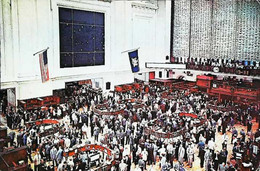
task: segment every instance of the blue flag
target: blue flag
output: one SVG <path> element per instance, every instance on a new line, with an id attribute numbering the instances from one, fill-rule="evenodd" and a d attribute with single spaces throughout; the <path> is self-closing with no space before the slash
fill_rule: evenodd
<path id="1" fill-rule="evenodd" d="M 129 54 L 129 58 L 131 66 L 132 71 L 133 73 L 138 72 L 139 72 L 139 63 L 138 54 L 138 50 L 133 51 L 128 53 Z"/>

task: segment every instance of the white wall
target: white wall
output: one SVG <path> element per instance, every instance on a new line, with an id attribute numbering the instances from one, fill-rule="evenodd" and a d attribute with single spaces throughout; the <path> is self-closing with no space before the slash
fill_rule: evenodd
<path id="1" fill-rule="evenodd" d="M 133 82 L 134 75 L 131 71 L 128 54 L 120 52 L 140 46 L 139 55 L 141 71 L 145 69 L 145 62 L 150 61 L 157 62 L 161 62 L 165 60 L 165 56 L 169 55 L 170 47 L 170 17 L 169 13 L 170 9 L 170 2 L 166 1 L 160 1 L 154 4 L 138 1 L 112 1 L 111 3 L 94 0 L 3 0 L 1 2 L 0 14 L 1 20 L 0 26 L 1 48 L 1 89 L 6 88 L 15 87 L 16 91 L 17 99 L 24 99 L 42 96 L 47 96 L 52 94 L 52 90 L 57 89 L 64 88 L 65 82 L 89 79 L 94 78 L 103 78 L 103 88 L 106 82 L 110 81 L 112 89 L 114 85 Z M 105 13 L 105 66 L 66 68 L 60 68 L 59 45 L 59 28 L 58 7 L 67 7 L 77 9 L 102 12 Z M 41 83 L 38 55 L 33 56 L 34 53 L 48 47 L 48 63 L 50 76 L 50 80 L 46 83 Z"/>
<path id="2" fill-rule="evenodd" d="M 136 73 L 134 77 L 136 79 L 141 80 L 145 82 L 149 82 L 149 72 L 145 72 L 141 73 Z"/>

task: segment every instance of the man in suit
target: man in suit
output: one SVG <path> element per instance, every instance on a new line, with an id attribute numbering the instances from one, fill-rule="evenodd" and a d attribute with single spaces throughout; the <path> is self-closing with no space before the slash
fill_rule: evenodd
<path id="1" fill-rule="evenodd" d="M 50 151 L 50 157 L 53 162 L 53 164 L 54 166 L 57 158 L 57 150 L 55 146 L 54 145 Z"/>
<path id="2" fill-rule="evenodd" d="M 46 153 L 45 148 L 42 148 L 40 152 L 41 158 L 44 160 L 46 160 Z"/>
<path id="3" fill-rule="evenodd" d="M 31 163 L 33 162 L 31 155 L 32 151 L 31 153 L 32 149 L 31 151 L 31 146 L 29 144 L 27 147 L 27 155 Z"/>
<path id="4" fill-rule="evenodd" d="M 38 167 L 39 169 L 39 171 L 46 171 L 47 169 L 45 166 L 45 162 L 42 158 L 41 161 Z"/>
<path id="5" fill-rule="evenodd" d="M 9 136 L 11 141 L 10 142 L 10 146 L 13 146 L 13 144 L 15 136 L 15 131 L 14 133 L 13 131 L 9 133 Z"/>
<path id="6" fill-rule="evenodd" d="M 63 157 L 63 150 L 61 146 L 59 146 L 59 150 L 57 152 L 56 157 L 58 162 L 61 162 Z"/>
<path id="7" fill-rule="evenodd" d="M 201 149 L 199 153 L 200 163 L 200 167 L 203 168 L 204 164 L 205 150 L 203 149 L 205 148 Z"/>
<path id="8" fill-rule="evenodd" d="M 23 138 L 23 145 L 27 145 L 27 133 L 24 133 L 22 140 Z"/>
<path id="9" fill-rule="evenodd" d="M 17 135 L 17 147 L 23 146 L 22 145 L 23 141 L 23 133 L 21 132 L 20 131 Z"/>
<path id="10" fill-rule="evenodd" d="M 47 160 L 50 160 L 50 156 L 51 146 L 48 142 L 45 146 L 46 156 Z"/>
<path id="11" fill-rule="evenodd" d="M 80 169 L 79 163 L 78 162 L 74 165 L 73 170 L 75 171 L 79 171 Z"/>

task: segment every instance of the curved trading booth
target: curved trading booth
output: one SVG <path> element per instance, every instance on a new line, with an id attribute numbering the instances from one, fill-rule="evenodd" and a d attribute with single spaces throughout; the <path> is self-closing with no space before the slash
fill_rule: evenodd
<path id="1" fill-rule="evenodd" d="M 176 131 L 172 132 L 165 132 L 156 130 L 150 127 L 146 127 L 145 129 L 144 127 L 144 133 L 147 135 L 152 135 L 157 138 L 174 138 L 184 134 L 189 131 L 184 127 Z M 179 113 L 178 116 L 181 117 L 190 117 L 197 120 L 199 122 L 195 122 L 194 125 L 194 126 L 198 127 L 203 126 L 206 121 L 207 120 L 203 118 L 199 119 L 198 115 L 190 113 Z M 156 124 L 157 123 L 157 119 L 154 123 Z"/>
<path id="2" fill-rule="evenodd" d="M 66 150 L 63 154 L 64 157 L 69 157 L 79 154 L 77 153 L 85 152 L 89 152 L 88 157 L 88 161 L 90 161 L 90 166 L 91 168 L 91 163 L 99 163 L 97 167 L 93 170 L 110 170 L 110 169 L 115 163 L 112 151 L 108 148 L 100 145 L 92 144 L 88 144 L 77 148 L 71 149 L 67 151 Z M 100 152 L 103 153 L 104 153 L 108 156 L 106 158 L 107 160 L 108 161 L 101 163 L 100 160 L 101 158 L 99 154 Z"/>
<path id="3" fill-rule="evenodd" d="M 131 103 L 133 107 L 134 108 L 136 109 L 141 108 L 145 105 L 143 103 L 142 105 L 142 100 L 138 99 L 136 99 L 132 98 L 134 99 L 129 99 L 119 100 L 118 103 L 120 105 L 119 109 L 111 109 L 111 106 L 110 108 L 108 103 L 107 103 L 96 105 L 94 109 L 94 113 L 96 113 L 100 115 L 124 115 L 124 111 L 126 108 L 125 104 L 127 103 Z"/>
<path id="4" fill-rule="evenodd" d="M 12 171 L 16 170 L 23 171 L 27 171 L 28 160 L 27 157 L 27 150 L 26 152 L 27 147 L 25 146 L 20 147 L 15 149 L 11 149 L 7 151 L 1 152 L 0 153 L 0 170 L 7 171 Z"/>
<path id="5" fill-rule="evenodd" d="M 39 127 L 42 126 L 44 127 L 44 130 L 41 134 L 40 132 L 40 137 L 43 137 L 48 136 L 55 133 L 59 131 L 59 130 L 58 126 L 55 126 L 59 124 L 59 121 L 54 119 L 44 119 L 42 120 L 33 121 L 29 122 L 26 122 L 27 127 L 30 127 L 34 125 L 39 126 Z"/>
<path id="6" fill-rule="evenodd" d="M 48 125 L 59 124 L 59 121 L 54 119 L 42 119 L 44 120 L 39 120 L 27 122 L 25 123 L 30 126 L 33 125 L 38 125 L 36 126 L 41 125 L 46 125 L 44 124 Z"/>

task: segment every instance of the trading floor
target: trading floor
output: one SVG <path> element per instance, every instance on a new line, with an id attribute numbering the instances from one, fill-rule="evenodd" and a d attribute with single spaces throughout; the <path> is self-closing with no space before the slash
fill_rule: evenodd
<path id="1" fill-rule="evenodd" d="M 101 92 L 94 89 L 88 85 L 68 87 L 70 94 L 66 99 L 66 103 L 54 105 L 47 108 L 41 108 L 34 110 L 25 110 L 19 107 L 18 112 L 1 116 L 1 124 L 8 127 L 5 139 L 6 146 L 2 149 L 27 146 L 27 154 L 24 159 L 28 158 L 28 169 L 41 170 L 55 169 L 60 170 L 94 170 L 98 169 L 113 170 L 211 170 L 215 169 L 248 170 L 257 168 L 259 164 L 259 113 L 255 107 L 241 108 L 230 101 L 218 103 L 215 97 L 210 97 L 206 92 L 177 89 L 182 84 L 191 84 L 180 81 L 176 87 L 164 86 L 159 83 L 144 84 L 141 82 L 130 85 L 122 85 L 123 88 L 103 96 Z M 22 149 L 10 155 L 16 159 L 16 154 L 22 154 Z M 18 159 L 13 165 L 19 163 L 22 159 Z"/>

